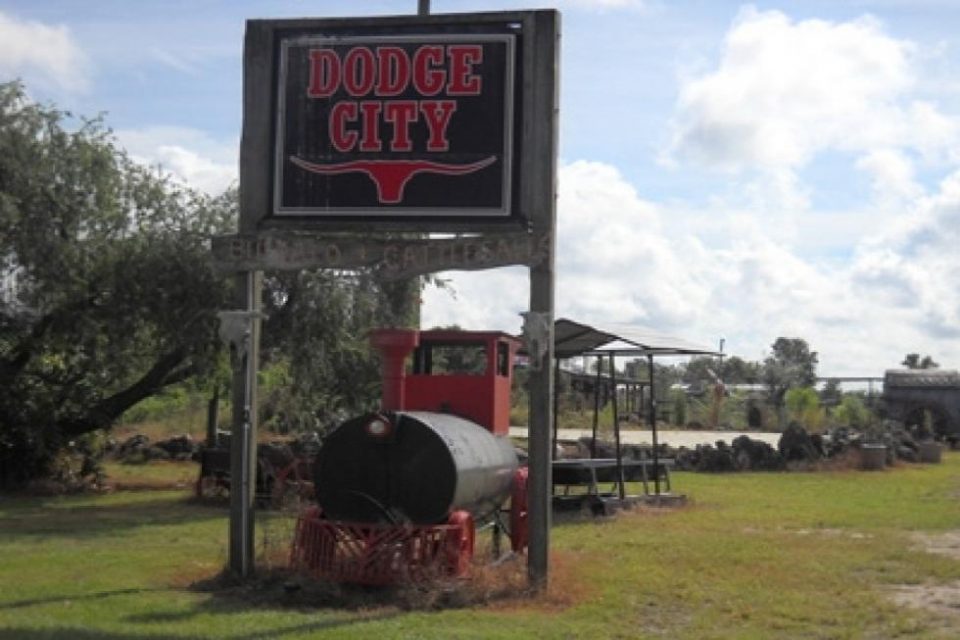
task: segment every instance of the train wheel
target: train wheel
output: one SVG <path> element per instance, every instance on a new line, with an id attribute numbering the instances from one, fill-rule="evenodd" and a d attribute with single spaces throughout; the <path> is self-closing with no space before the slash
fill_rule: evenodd
<path id="1" fill-rule="evenodd" d="M 457 527 L 448 534 L 446 548 L 447 564 L 453 576 L 462 576 L 467 572 L 472 562 L 475 540 L 475 528 L 472 516 L 467 511 L 453 511 L 447 523 Z"/>
<path id="2" fill-rule="evenodd" d="M 515 472 L 512 488 L 510 514 L 509 512 L 511 548 L 516 553 L 527 547 L 528 538 L 528 467 L 521 467 Z"/>

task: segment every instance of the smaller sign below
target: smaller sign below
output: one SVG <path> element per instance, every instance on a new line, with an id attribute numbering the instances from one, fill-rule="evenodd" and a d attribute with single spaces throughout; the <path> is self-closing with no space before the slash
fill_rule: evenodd
<path id="1" fill-rule="evenodd" d="M 313 268 L 354 269 L 373 269 L 381 279 L 390 280 L 449 270 L 478 270 L 513 265 L 535 266 L 547 258 L 551 244 L 549 236 L 537 236 L 523 231 L 477 236 L 463 236 L 446 238 L 391 239 L 284 233 L 240 234 L 213 238 L 212 247 L 214 266 L 220 272 L 234 272 L 264 270 L 296 270 Z"/>

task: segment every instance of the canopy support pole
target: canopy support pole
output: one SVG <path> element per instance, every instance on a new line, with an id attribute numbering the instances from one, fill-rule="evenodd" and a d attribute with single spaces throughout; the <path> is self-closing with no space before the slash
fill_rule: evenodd
<path id="1" fill-rule="evenodd" d="M 552 455 L 556 457 L 558 449 L 558 433 L 559 427 L 558 422 L 559 394 L 556 388 L 558 386 L 560 370 L 560 362 L 559 358 L 554 358 L 554 384 L 555 386 L 553 396 L 553 413 L 552 420 L 553 424 Z"/>
<path id="2" fill-rule="evenodd" d="M 597 355 L 596 364 L 596 377 L 594 389 L 594 402 L 591 446 L 590 451 L 591 459 L 596 458 L 596 444 L 599 420 L 600 400 L 600 393 L 602 382 L 602 356 Z"/>
<path id="3" fill-rule="evenodd" d="M 618 410 L 618 405 L 616 379 L 615 352 L 610 352 L 610 376 L 612 395 L 612 409 L 616 454 L 616 467 L 619 490 L 619 496 L 621 500 L 625 499 L 624 475 L 623 473 L 621 443 Z"/>
<path id="4" fill-rule="evenodd" d="M 655 495 L 660 496 L 659 450 L 656 414 L 656 406 L 654 376 L 654 368 L 653 355 L 648 353 L 648 374 L 650 382 L 649 422 L 651 427 L 652 435 L 653 456 L 654 466 L 653 471 L 654 475 Z"/>

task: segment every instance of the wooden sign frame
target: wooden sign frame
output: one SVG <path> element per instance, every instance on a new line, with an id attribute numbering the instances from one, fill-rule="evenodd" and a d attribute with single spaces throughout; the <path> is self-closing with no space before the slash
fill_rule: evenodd
<path id="1" fill-rule="evenodd" d="M 244 57 L 244 113 L 240 168 L 241 232 L 291 230 L 475 232 L 529 229 L 533 209 L 526 184 L 532 179 L 539 150 L 531 143 L 550 129 L 554 107 L 534 100 L 534 84 L 525 79 L 533 65 L 542 11 L 334 19 L 252 20 L 247 23 Z M 403 153 L 390 149 L 399 116 L 384 113 L 396 103 L 375 93 L 399 92 L 395 102 L 418 103 L 417 132 L 404 139 Z M 408 70 L 408 79 L 428 72 L 447 80 L 443 88 L 429 87 L 425 82 L 382 88 L 377 83 L 399 65 L 373 57 L 386 50 L 397 52 Z M 446 152 L 429 151 L 423 148 L 426 124 L 443 120 L 450 126 Z M 333 130 L 351 136 L 336 149 L 326 139 Z M 396 185 L 387 185 L 386 166 L 403 181 L 398 199 Z M 364 126 L 380 126 L 379 135 L 358 141 Z M 337 83 L 323 83 L 331 68 L 337 69 Z M 370 199 L 374 186 L 394 193 Z M 418 47 L 438 54 L 424 63 Z M 445 175 L 439 168 L 462 173 L 474 167 L 471 175 Z M 306 56 L 316 57 L 318 72 L 304 62 Z M 363 141 L 383 151 L 360 152 Z M 469 46 L 475 49 L 458 56 L 455 52 Z M 446 112 L 435 106 L 441 101 L 450 108 Z"/>

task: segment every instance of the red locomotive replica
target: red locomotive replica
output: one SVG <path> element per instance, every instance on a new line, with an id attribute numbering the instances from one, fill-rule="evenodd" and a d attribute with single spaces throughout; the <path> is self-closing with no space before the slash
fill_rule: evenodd
<path id="1" fill-rule="evenodd" d="M 513 551 L 521 552 L 527 544 L 526 466 L 522 466 L 508 436 L 511 380 L 518 340 L 504 333 L 440 330 L 381 329 L 371 333 L 371 343 L 380 351 L 383 382 L 381 411 L 349 419 L 326 436 L 314 466 L 316 505 L 300 512 L 291 553 L 291 565 L 322 579 L 371 585 L 386 585 L 415 580 L 464 575 L 471 565 L 477 529 L 492 526 L 496 550 L 501 530 L 508 530 Z M 409 374 L 406 364 L 413 353 Z M 509 511 L 502 509 L 509 497 Z"/>

